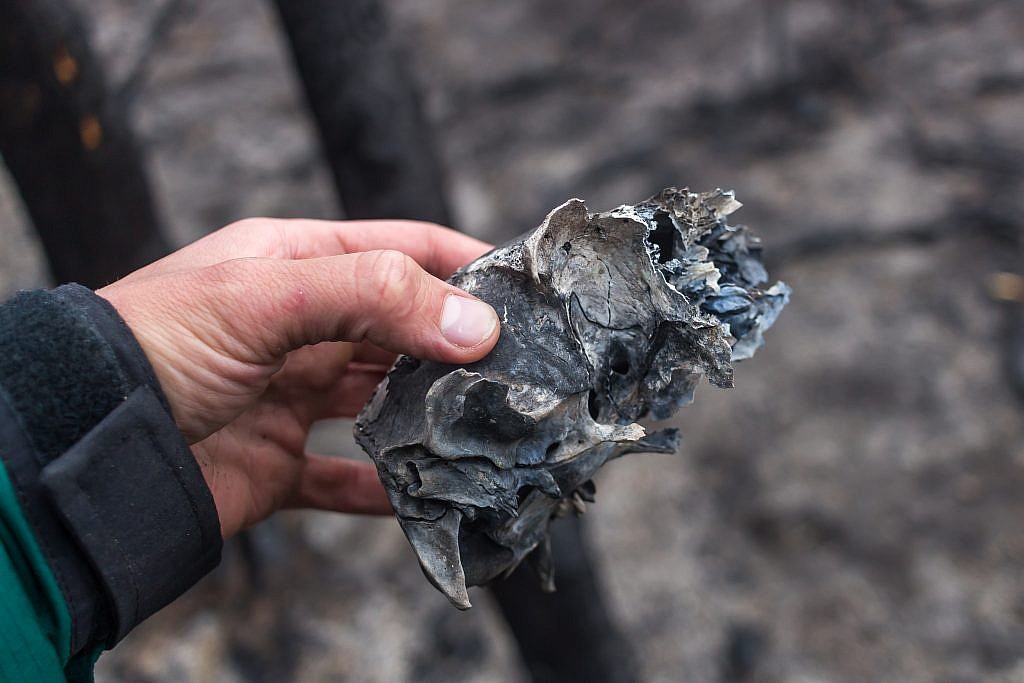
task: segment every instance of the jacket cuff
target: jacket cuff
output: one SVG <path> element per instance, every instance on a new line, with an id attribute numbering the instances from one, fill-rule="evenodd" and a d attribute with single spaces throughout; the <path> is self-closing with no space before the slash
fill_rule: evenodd
<path id="1" fill-rule="evenodd" d="M 22 293 L 0 308 L 0 398 L 15 414 L 26 447 L 9 449 L 4 455 L 21 504 L 63 592 L 72 620 L 71 655 L 96 644 L 114 645 L 137 624 L 185 591 L 219 562 L 222 543 L 217 512 L 202 473 L 175 424 L 168 405 L 144 352 L 110 303 L 78 284 L 52 290 Z"/>
<path id="2" fill-rule="evenodd" d="M 40 481 L 104 589 L 112 619 L 110 645 L 120 640 L 136 625 L 183 593 L 219 562 L 221 548 L 219 526 L 213 502 L 192 455 L 150 386 L 141 386 L 68 451 L 43 469 Z"/>

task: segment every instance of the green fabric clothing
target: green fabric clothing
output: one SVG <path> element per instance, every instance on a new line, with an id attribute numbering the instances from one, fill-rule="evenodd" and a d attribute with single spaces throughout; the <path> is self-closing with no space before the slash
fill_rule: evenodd
<path id="1" fill-rule="evenodd" d="M 100 652 L 68 663 L 70 616 L 59 587 L 23 514 L 4 466 L 0 462 L 0 681 L 15 683 L 22 681 L 36 683 L 93 681 L 92 665 Z"/>

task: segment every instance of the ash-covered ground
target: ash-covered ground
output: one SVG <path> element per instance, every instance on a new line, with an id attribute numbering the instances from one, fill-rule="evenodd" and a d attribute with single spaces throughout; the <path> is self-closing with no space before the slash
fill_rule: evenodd
<path id="1" fill-rule="evenodd" d="M 992 273 L 1024 271 L 1024 6 L 1015 1 L 869 0 L 860 3 L 661 0 L 483 3 L 466 0 L 395 0 L 390 7 L 436 134 L 460 229 L 496 242 L 533 228 L 550 208 L 575 195 L 597 210 L 640 199 L 669 184 L 733 188 L 746 206 L 735 216 L 763 237 L 772 275 L 792 285 L 794 297 L 756 358 L 738 366 L 734 391 L 703 387 L 678 421 L 686 437 L 679 456 L 630 456 L 605 469 L 586 523 L 599 555 L 610 602 L 639 655 L 645 681 L 1024 681 L 1024 405 L 1005 366 L 1022 306 L 1011 277 L 992 290 Z M 395 521 L 291 512 L 254 532 L 249 547 L 230 546 L 220 569 L 100 660 L 99 681 L 517 681 L 525 676 L 503 623 L 481 592 L 471 612 L 458 614 L 424 579 Z M 121 0 L 80 1 L 116 82 L 146 48 L 155 50 L 135 119 L 168 228 L 179 244 L 239 217 L 260 215 L 328 217 L 339 215 L 270 7 L 244 0 L 189 1 L 171 31 L 154 46 L 144 37 L 160 6 Z M 46 273 L 9 179 L 0 179 L 0 291 L 44 283 Z M 358 456 L 344 425 L 328 425 L 315 436 L 313 448 Z"/>

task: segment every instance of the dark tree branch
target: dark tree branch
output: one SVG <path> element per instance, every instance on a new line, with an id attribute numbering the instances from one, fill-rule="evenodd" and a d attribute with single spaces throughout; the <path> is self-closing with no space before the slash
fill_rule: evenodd
<path id="1" fill-rule="evenodd" d="M 349 218 L 413 218 L 450 223 L 441 169 L 432 146 L 430 130 L 422 114 L 416 90 L 389 35 L 387 15 L 377 0 L 274 0 L 290 44 L 294 61 L 318 130 L 339 197 Z"/>
<path id="2" fill-rule="evenodd" d="M 139 147 L 123 111 L 113 105 L 100 65 L 87 40 L 85 26 L 72 5 L 64 0 L 0 0 L 0 153 L 13 176 L 48 257 L 56 281 L 77 281 L 93 287 L 105 284 L 168 252 L 168 245 L 161 234 Z"/>
<path id="3" fill-rule="evenodd" d="M 136 54 L 136 58 L 117 87 L 114 99 L 117 107 L 128 111 L 134 104 L 148 74 L 149 67 L 166 37 L 178 22 L 195 6 L 192 0 L 166 0 L 157 11 L 155 17 L 150 24 Z"/>
<path id="4" fill-rule="evenodd" d="M 508 578 L 491 584 L 492 592 L 517 641 L 520 652 L 535 683 L 630 683 L 639 679 L 634 654 L 628 640 L 619 630 L 608 611 L 604 599 L 605 591 L 596 570 L 597 564 L 585 536 L 581 518 L 571 517 L 553 522 L 551 546 L 557 589 L 554 593 L 541 593 L 536 575 L 529 567 L 521 566 Z"/>
<path id="5" fill-rule="evenodd" d="M 388 21 L 382 6 L 374 0 L 354 0 L 342 3 L 325 0 L 275 0 L 326 154 L 347 217 L 407 217 L 449 223 L 441 171 L 415 90 L 388 35 Z M 607 612 L 592 560 L 576 519 L 559 523 L 555 548 L 559 590 L 554 596 L 540 593 L 537 580 L 527 568 L 516 571 L 509 580 L 494 586 L 494 593 L 535 681 L 574 681 L 613 682 L 634 680 L 631 650 Z"/>

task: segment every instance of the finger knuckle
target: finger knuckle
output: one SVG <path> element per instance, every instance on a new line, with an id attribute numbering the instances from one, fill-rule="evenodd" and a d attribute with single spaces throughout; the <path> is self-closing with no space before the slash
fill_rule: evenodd
<path id="1" fill-rule="evenodd" d="M 258 217 L 249 217 L 237 220 L 227 225 L 218 232 L 229 235 L 233 237 L 242 236 L 250 236 L 264 229 L 268 219 Z"/>
<path id="2" fill-rule="evenodd" d="M 247 325 L 259 324 L 260 313 L 265 307 L 259 295 L 259 291 L 265 291 L 269 283 L 276 277 L 269 259 L 252 257 L 246 257 L 224 261 L 202 269 L 195 274 L 196 279 L 195 283 L 202 300 L 209 302 L 209 306 L 217 309 L 230 308 L 230 316 L 225 316 L 232 324 Z"/>
<path id="3" fill-rule="evenodd" d="M 395 313 L 417 296 L 418 279 L 415 275 L 417 268 L 412 259 L 407 255 L 395 250 L 382 250 L 374 252 L 365 252 L 360 260 L 359 279 L 362 284 L 360 288 L 370 300 L 364 304 L 388 313 Z"/>
<path id="4" fill-rule="evenodd" d="M 251 257 L 245 257 L 223 261 L 200 270 L 200 277 L 204 284 L 221 289 L 225 288 L 230 290 L 241 289 L 260 277 L 260 272 L 263 268 L 263 259 Z"/>

